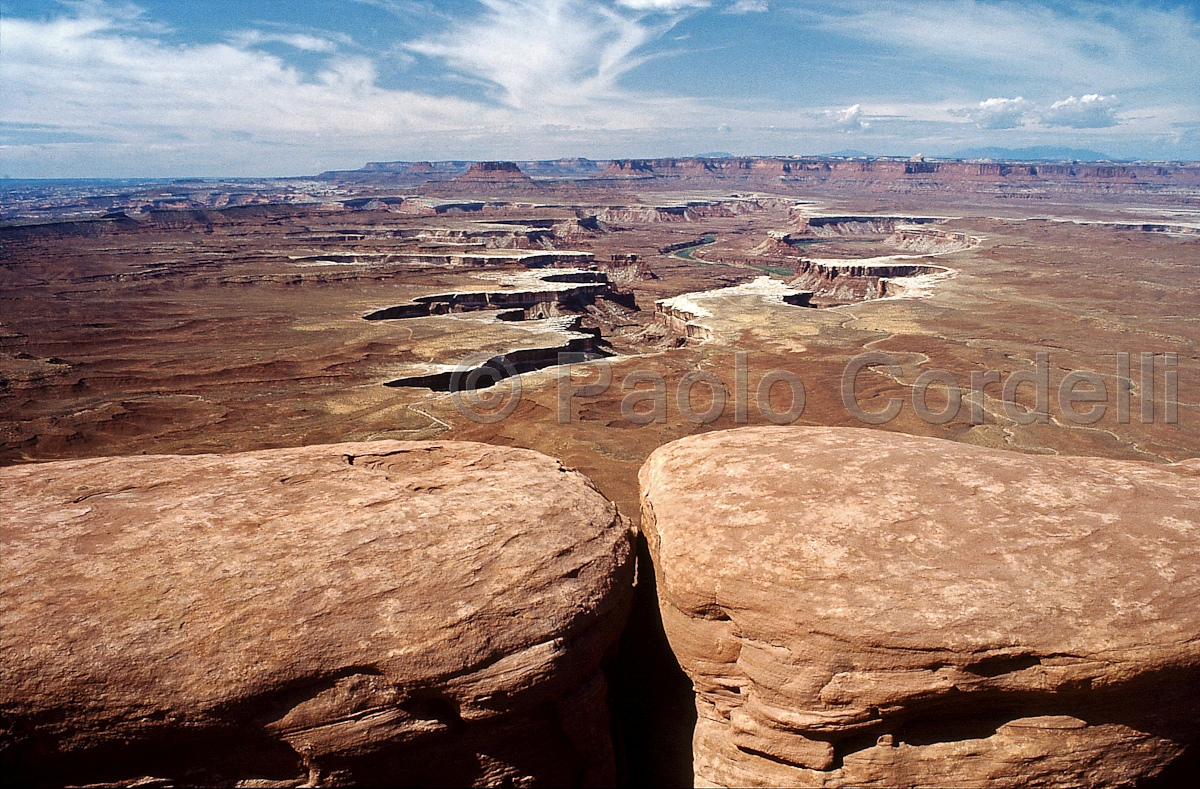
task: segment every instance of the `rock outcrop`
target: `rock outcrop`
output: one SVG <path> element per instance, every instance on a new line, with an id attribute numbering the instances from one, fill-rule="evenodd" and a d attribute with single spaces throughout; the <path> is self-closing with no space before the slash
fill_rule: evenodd
<path id="1" fill-rule="evenodd" d="M 453 179 L 454 184 L 462 186 L 530 187 L 534 184 L 533 180 L 519 168 L 515 162 L 507 161 L 482 161 L 473 163 L 469 170 Z"/>
<path id="2" fill-rule="evenodd" d="M 648 160 L 613 160 L 605 170 L 601 173 L 601 177 L 652 177 L 656 174 L 652 162 Z"/>
<path id="3" fill-rule="evenodd" d="M 576 269 L 550 270 L 533 273 L 521 272 L 512 274 L 505 280 L 498 281 L 495 290 L 476 290 L 434 294 L 417 297 L 408 303 L 374 311 L 363 317 L 368 320 L 401 319 L 470 311 L 505 309 L 531 310 L 541 305 L 560 305 L 567 309 L 581 310 L 584 304 L 594 303 L 598 298 L 620 297 L 612 289 L 606 272 Z"/>
<path id="4" fill-rule="evenodd" d="M 790 218 L 794 224 L 798 236 L 829 238 L 888 235 L 896 231 L 898 227 L 907 226 L 913 227 L 943 221 L 936 217 L 898 216 L 878 215 L 832 215 L 812 216 L 808 214 L 805 206 L 797 206 L 790 212 Z"/>
<path id="5" fill-rule="evenodd" d="M 720 337 L 735 337 L 746 328 L 744 321 L 748 315 L 757 320 L 771 320 L 770 313 L 780 307 L 813 308 L 811 291 L 798 290 L 769 276 L 761 276 L 735 286 L 682 294 L 655 302 L 655 321 L 669 330 L 680 340 L 686 342 L 701 343 Z"/>
<path id="6" fill-rule="evenodd" d="M 641 470 L 644 529 L 654 561 L 662 615 L 671 646 L 694 683 L 698 715 L 693 752 L 696 784 L 718 786 L 1025 787 L 1138 785 L 1158 774 L 1200 736 L 1200 460 L 1167 466 L 1086 458 L 1033 456 L 856 428 L 743 428 L 688 437 L 656 450 Z"/>
<path id="7" fill-rule="evenodd" d="M 10 467 L 0 471 L 0 496 L 4 513 L 0 706 L 0 768 L 8 781 L 26 784 L 270 785 L 604 785 L 615 780 L 601 660 L 619 635 L 630 603 L 633 563 L 628 525 L 584 477 L 535 452 L 468 443 L 382 441 L 218 455 L 103 458 Z"/>
<path id="8" fill-rule="evenodd" d="M 1151 191 L 1164 185 L 1193 186 L 1200 182 L 1200 168 L 1191 163 L 1143 164 L 1000 162 L 949 160 L 930 161 L 895 158 L 871 159 L 844 159 L 840 157 L 746 157 L 712 158 L 695 157 L 612 161 L 599 178 L 674 179 L 718 183 L 736 179 L 760 179 L 764 183 L 782 181 L 807 187 L 828 187 L 889 191 L 910 189 L 961 191 L 1020 189 L 1057 192 L 1081 189 L 1098 193 L 1133 193 Z"/>
<path id="9" fill-rule="evenodd" d="M 596 211 L 595 218 L 601 223 L 634 223 L 691 222 L 717 217 L 730 217 L 763 211 L 772 202 L 751 198 L 733 198 L 729 199 L 706 201 L 702 200 L 690 201 L 676 205 L 662 205 L 632 204 L 605 207 Z"/>
<path id="10" fill-rule="evenodd" d="M 952 273 L 950 269 L 938 266 L 904 262 L 901 256 L 857 260 L 816 260 L 800 258 L 795 265 L 795 277 L 788 281 L 788 286 L 811 291 L 822 299 L 844 302 L 857 302 L 902 294 L 905 290 L 904 283 L 914 281 L 914 278 L 944 277 Z"/>

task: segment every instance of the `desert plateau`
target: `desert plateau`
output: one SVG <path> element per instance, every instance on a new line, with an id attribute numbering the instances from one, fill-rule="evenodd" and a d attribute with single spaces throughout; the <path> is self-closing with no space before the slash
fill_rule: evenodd
<path id="1" fill-rule="evenodd" d="M 825 789 L 1181 789 L 1200 785 L 1200 84 L 1200 9 L 1180 0 L 1099 5 L 1081 0 L 498 0 L 227 3 L 154 0 L 7 0 L 0 19 L 0 784 L 24 787 L 294 787 L 807 787 Z"/>
<path id="2" fill-rule="evenodd" d="M 1152 778 L 1181 758 L 1196 735 L 1195 646 L 1194 572 L 1200 430 L 1200 277 L 1200 166 L 1117 167 L 751 159 L 616 162 L 580 176 L 564 163 L 384 164 L 277 185 L 236 201 L 223 184 L 175 183 L 97 200 L 24 203 L 0 230 L 3 241 L 3 444 L 6 509 L 18 529 L 60 511 L 69 521 L 19 548 L 23 572 L 91 545 L 142 539 L 124 530 L 167 505 L 191 522 L 339 523 L 406 491 L 456 490 L 421 518 L 467 517 L 479 529 L 488 511 L 517 532 L 573 529 L 485 492 L 536 488 L 536 476 L 459 491 L 474 476 L 409 468 L 410 485 L 387 474 L 318 517 L 309 496 L 340 500 L 297 453 L 318 449 L 391 458 L 397 446 L 447 453 L 534 451 L 575 469 L 613 509 L 622 547 L 607 578 L 586 558 L 604 631 L 562 658 L 595 674 L 590 726 L 616 735 L 597 755 L 514 757 L 503 732 L 563 725 L 519 708 L 490 712 L 444 743 L 418 723 L 303 747 L 276 722 L 263 731 L 204 697 L 163 698 L 162 723 L 137 722 L 107 692 L 81 708 L 61 706 L 65 690 L 9 698 L 8 764 L 42 780 L 120 780 L 122 768 L 153 770 L 148 747 L 64 732 L 97 725 L 94 704 L 127 722 L 123 742 L 163 739 L 191 754 L 164 768 L 168 778 L 219 782 L 287 776 L 287 744 L 315 782 L 434 781 L 404 761 L 411 748 L 443 748 L 455 768 L 435 775 L 462 784 L 527 774 L 540 780 L 670 784 L 695 778 L 716 785 L 1097 785 Z M 972 564 L 934 572 L 919 560 L 891 590 L 876 570 L 832 558 L 845 550 L 885 556 L 838 540 L 817 553 L 850 589 L 932 603 L 943 574 L 985 609 L 947 635 L 914 612 L 881 630 L 903 636 L 905 646 L 855 646 L 873 658 L 835 658 L 833 627 L 784 616 L 799 641 L 770 675 L 795 680 L 823 670 L 845 686 L 830 712 L 790 712 L 716 666 L 735 658 L 706 621 L 768 645 L 793 636 L 758 635 L 759 607 L 822 588 L 800 580 L 771 582 L 782 546 L 753 554 L 767 569 L 737 570 L 749 534 L 706 555 L 752 585 L 747 591 L 657 544 L 666 529 L 750 517 L 751 504 L 719 504 L 735 492 L 761 507 L 778 506 L 831 528 L 855 500 L 870 531 L 910 523 L 909 551 L 947 528 L 983 538 L 995 560 L 1018 561 L 1028 540 L 1082 563 L 1112 565 L 1089 586 L 1117 585 L 1123 636 L 1141 647 L 1117 647 L 1103 629 L 1083 627 L 1068 647 L 1035 621 L 1081 598 L 1030 568 L 988 593 L 994 572 Z M 350 681 L 430 688 L 414 667 L 351 672 L 380 658 L 327 655 L 302 638 L 285 664 L 316 682 L 312 704 Z M 922 437 L 903 457 L 934 449 L 962 460 L 882 461 L 865 470 L 812 448 L 821 430 L 877 459 L 872 436 Z M 685 484 L 646 465 L 674 442 L 772 429 L 740 449 L 710 442 Z M 69 668 L 58 682 L 125 682 L 134 698 L 159 682 L 106 664 Z M 294 686 L 260 660 L 263 687 L 224 690 L 250 710 Z M 433 606 L 467 559 L 449 553 L 414 599 Z M 257 482 L 232 467 L 203 484 L 200 468 L 268 456 L 275 471 Z M 992 468 L 1025 457 L 1047 494 L 1013 481 L 1009 495 Z M 1121 545 L 1071 548 L 1062 531 L 1093 534 L 1092 521 L 1115 527 Z M 353 641 L 352 616 L 278 600 L 268 617 L 337 616 Z M 148 555 L 132 544 L 104 567 L 103 573 L 147 572 Z M 214 624 L 232 657 L 275 637 L 248 621 L 242 643 Z M 219 758 L 226 737 L 263 739 L 260 757 Z M 83 639 L 107 650 L 161 649 L 121 642 L 116 622 Z M 215 718 L 199 744 L 168 721 L 184 713 Z M 1130 693 L 1166 693 L 1172 700 L 1148 718 L 1123 699 Z M 983 487 L 995 501 L 970 517 L 954 485 Z M 988 711 L 925 700 L 946 693 L 983 693 Z M 1160 591 L 1120 582 L 1141 561 L 1140 577 L 1179 577 Z M 703 491 L 679 521 L 659 498 Z M 81 506 L 94 496 L 127 500 L 107 519 Z M 220 540 L 196 561 L 228 549 L 249 566 L 276 567 Z M 1003 537 L 1001 523 L 1038 511 L 1025 536 Z M 213 513 L 235 494 L 261 502 L 254 512 Z M 435 691 L 461 715 L 474 686 Z M 833 470 L 853 492 L 821 488 L 818 469 Z M 950 758 L 964 766 L 939 783 L 930 764 Z M 850 601 L 809 605 L 860 621 Z M 1127 515 L 1097 500 L 1152 499 Z M 925 547 L 950 562 L 982 549 Z M 266 507 L 273 477 L 296 491 Z M 528 580 L 504 594 L 525 612 Z M 10 671 L 47 670 L 10 654 Z M 815 526 L 795 525 L 791 540 L 815 539 Z M 1130 474 L 1163 478 L 1154 493 Z M 190 671 L 212 670 L 190 647 Z M 36 484 L 47 469 L 62 492 Z M 949 508 L 909 503 L 927 495 Z M 725 480 L 741 462 L 749 478 Z"/>

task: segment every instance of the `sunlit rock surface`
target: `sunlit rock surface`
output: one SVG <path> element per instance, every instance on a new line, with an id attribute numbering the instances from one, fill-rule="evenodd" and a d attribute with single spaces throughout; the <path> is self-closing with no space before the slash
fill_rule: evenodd
<path id="1" fill-rule="evenodd" d="M 655 451 L 641 470 L 642 522 L 654 561 L 662 616 L 674 652 L 695 685 L 698 712 L 692 763 L 698 786 L 926 786 L 949 787 L 1110 786 L 1137 784 L 1163 770 L 1200 731 L 1200 461 L 1161 465 L 1087 458 L 1034 456 L 864 429 L 765 427 L 708 433 L 676 441 Z"/>
<path id="2" fill-rule="evenodd" d="M 19 783 L 82 784 L 153 779 L 181 785 L 276 781 L 281 785 L 606 785 L 615 779 L 601 663 L 625 624 L 634 569 L 628 525 L 583 476 L 536 452 L 470 443 L 379 441 L 219 455 L 102 458 L 10 467 L 0 471 L 0 497 L 4 514 L 0 691 L 0 770 Z"/>

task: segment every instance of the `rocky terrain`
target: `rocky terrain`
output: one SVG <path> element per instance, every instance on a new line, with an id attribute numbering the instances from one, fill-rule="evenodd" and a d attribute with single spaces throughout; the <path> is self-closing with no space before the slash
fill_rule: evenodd
<path id="1" fill-rule="evenodd" d="M 101 528 L 82 511 L 130 498 L 144 523 L 157 523 L 157 495 L 181 495 L 201 522 L 236 522 L 220 494 L 244 481 L 262 502 L 258 532 L 292 534 L 265 509 L 308 510 L 281 478 L 227 473 L 265 449 L 312 468 L 312 489 L 363 469 L 325 461 L 321 445 L 381 441 L 464 441 L 536 451 L 584 474 L 633 526 L 642 518 L 637 471 L 656 449 L 684 437 L 748 425 L 853 428 L 862 441 L 897 434 L 941 439 L 913 480 L 956 452 L 977 472 L 1043 475 L 1070 465 L 1099 492 L 1133 461 L 1138 481 L 1180 478 L 1200 454 L 1200 189 L 1191 184 L 1193 165 L 1058 165 L 763 158 L 486 164 L 390 162 L 247 190 L 242 184 L 193 182 L 32 194 L 6 205 L 0 228 L 0 452 L 7 512 L 60 505 L 70 535 Z M 1160 689 L 1193 681 L 1182 649 L 1137 618 L 1113 642 L 1144 635 L 1167 662 L 1164 675 L 1127 650 L 1109 660 L 1095 641 L 1015 617 L 995 633 L 1030 647 L 989 677 L 943 630 L 924 628 L 933 610 L 910 606 L 898 627 L 920 639 L 898 646 L 880 636 L 840 705 L 886 711 L 839 737 L 823 780 L 918 782 L 925 756 L 963 763 L 963 781 L 1020 751 L 977 785 L 1002 785 L 1006 775 L 1076 775 L 1081 786 L 1170 780 L 1189 769 L 1187 695 Z M 519 761 L 499 716 L 497 756 L 484 759 L 473 738 L 446 740 L 463 772 L 443 775 L 446 783 L 496 783 L 553 774 L 554 781 L 680 786 L 693 778 L 693 733 L 710 740 L 703 775 L 735 783 L 790 783 L 799 736 L 821 740 L 785 714 L 778 740 L 761 717 L 737 718 L 740 735 L 771 740 L 752 760 L 730 751 L 728 725 L 698 718 L 692 680 L 706 675 L 666 641 L 655 591 L 659 566 L 640 537 L 637 588 L 603 593 L 632 601 L 632 614 L 608 661 L 598 646 L 578 666 L 604 667 L 607 703 L 586 705 L 588 725 L 613 732 L 615 766 L 600 779 L 580 751 L 560 747 L 569 724 L 520 718 L 550 744 L 544 752 L 526 735 Z M 159 706 L 157 689 L 131 707 L 86 695 L 99 723 L 67 751 L 95 755 L 118 746 L 86 739 L 109 726 L 216 726 L 175 771 L 107 772 L 97 782 L 160 776 L 163 783 L 370 780 L 382 762 L 315 749 L 312 774 L 297 749 L 242 713 L 198 692 Z M 246 705 L 305 686 L 352 698 L 386 692 L 363 666 L 386 663 L 360 636 L 289 648 L 279 685 L 235 686 Z M 376 510 L 450 494 L 439 469 L 424 467 L 372 477 L 312 518 Z M 88 721 L 49 685 L 36 715 L 0 737 L 0 757 L 28 767 L 67 741 L 52 720 Z M 1106 590 L 1144 614 L 1175 592 L 1122 585 L 1157 578 L 1153 557 L 1112 536 L 1133 572 L 1081 541 L 1076 565 L 1111 569 Z M 92 498 L 51 486 L 47 461 L 79 462 L 108 479 L 137 471 L 159 486 Z M 0 674 L 0 686 L 34 695 L 26 676 L 68 676 L 79 650 L 40 648 Z M 203 773 L 243 724 L 271 758 L 250 773 Z M 312 561 L 333 587 L 297 568 L 295 587 L 354 589 L 362 579 L 331 575 L 337 552 L 373 538 L 367 525 Z M 1013 549 L 1011 603 L 1050 606 L 1076 587 L 1033 585 Z M 878 467 L 853 483 L 915 500 L 959 483 L 910 484 Z M 515 542 L 568 513 L 520 506 L 494 537 Z M 894 599 L 909 603 L 902 580 L 933 598 L 974 581 L 938 571 L 896 580 Z M 767 457 L 753 468 L 764 485 L 780 479 L 780 507 L 807 479 L 798 461 L 786 469 Z M 465 468 L 446 466 L 449 477 L 481 480 L 472 493 L 490 513 L 525 483 L 486 483 Z M 55 520 L 44 520 L 48 562 L 63 562 L 109 543 L 87 536 L 62 549 Z M 853 701 L 884 670 L 904 675 L 894 706 Z M 116 657 L 95 664 L 129 688 L 167 679 Z M 593 610 L 566 568 L 556 623 Z M 94 510 L 120 528 L 122 548 L 151 543 L 152 531 L 114 510 Z M 1131 687 L 1181 700 L 1156 724 Z M 229 567 L 189 563 L 227 584 L 259 560 L 232 558 Z M 386 673 L 388 688 L 449 687 L 425 674 Z M 438 607 L 432 629 L 496 624 Z M 983 638 L 969 600 L 954 598 L 965 636 Z M 67 629 L 76 644 L 108 644 L 79 617 Z M 709 499 L 757 489 L 712 476 Z M 161 617 L 186 619 L 190 598 L 166 596 Z M 445 558 L 462 577 L 485 579 L 480 561 Z M 1085 767 L 1102 741 L 1122 767 Z M 83 783 L 91 756 L 54 761 Z M 17 568 L 6 522 L 1 560 L 6 581 Z M 936 644 L 946 666 L 919 662 L 914 645 Z M 999 513 L 1032 495 L 1011 489 L 993 499 Z M 273 544 L 246 545 L 229 537 L 245 556 L 275 557 Z M 1115 498 L 1113 529 L 1142 517 Z M 978 720 L 947 702 L 962 692 L 978 703 Z M 156 650 L 153 627 L 120 648 Z M 4 648 L 50 637 L 26 618 L 27 633 Z M 359 606 L 371 617 L 393 592 L 380 592 Z M 1181 602 L 1175 624 L 1186 635 L 1193 611 Z M 411 747 L 383 732 L 379 753 Z M 101 583 L 63 568 L 63 584 Z M 344 648 L 365 662 L 322 662 Z M 1071 650 L 1101 667 L 1080 675 Z M 611 575 L 627 586 L 632 569 L 618 561 Z M 577 554 L 545 553 L 551 569 Z M 187 671 L 218 671 L 198 657 Z M 517 580 L 503 593 L 522 606 Z M 1182 538 L 1163 563 L 1186 555 Z M 1058 545 L 1048 525 L 1038 545 Z M 947 735 L 942 712 L 962 727 Z M 389 782 L 430 778 L 388 773 Z M 1024 763 L 1043 753 L 1042 773 Z M 543 567 L 523 553 L 512 563 Z M 1055 499 L 1027 503 L 1038 514 Z"/>
<path id="2" fill-rule="evenodd" d="M 611 195 L 631 188 L 658 190 L 738 188 L 786 194 L 831 194 L 843 199 L 857 195 L 919 195 L 926 204 L 986 201 L 994 205 L 1025 204 L 1047 207 L 1097 201 L 1117 205 L 1138 202 L 1180 206 L 1196 205 L 1195 189 L 1200 188 L 1200 164 L 1172 162 L 1075 162 L 1016 161 L 834 156 L 830 157 L 699 157 L 594 161 L 580 158 L 534 161 L 418 161 L 372 162 L 356 170 L 330 171 L 308 178 L 218 180 L 188 179 L 119 182 L 116 189 L 102 182 L 65 185 L 49 181 L 0 184 L 5 197 L 0 208 L 0 221 L 95 216 L 116 211 L 140 213 L 164 210 L 208 209 L 283 203 L 349 207 L 382 198 L 393 208 L 401 205 L 395 190 L 407 191 L 409 196 L 455 197 L 472 190 L 475 196 L 501 192 L 535 195 Z"/>
<path id="3" fill-rule="evenodd" d="M 465 442 L 392 442 L 341 444 L 228 455 L 105 458 L 4 468 L 0 490 L 5 513 L 0 702 L 0 761 L 8 781 L 39 785 L 143 782 L 188 785 L 439 785 L 604 786 L 616 780 L 601 662 L 616 644 L 632 597 L 633 557 L 628 524 L 584 477 L 537 453 Z"/>
<path id="4" fill-rule="evenodd" d="M 672 649 L 695 686 L 698 714 L 692 756 L 697 786 L 881 786 L 998 787 L 1135 785 L 1157 774 L 1200 737 L 1200 542 L 1200 461 L 1165 466 L 1094 459 L 1032 457 L 956 443 L 863 430 L 777 427 L 716 432 L 681 440 L 656 450 L 641 471 L 643 529 L 653 556 L 663 620 Z"/>
<path id="5" fill-rule="evenodd" d="M 513 162 L 475 162 L 464 174 L 454 177 L 450 182 L 451 188 L 472 187 L 498 187 L 507 189 L 518 188 L 528 188 L 534 186 L 533 180 L 527 175 Z"/>

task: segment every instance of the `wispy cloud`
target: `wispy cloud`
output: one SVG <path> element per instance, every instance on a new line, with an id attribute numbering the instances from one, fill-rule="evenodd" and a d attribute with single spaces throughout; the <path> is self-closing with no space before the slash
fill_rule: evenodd
<path id="1" fill-rule="evenodd" d="M 455 71 L 495 87 L 497 99 L 512 107 L 526 109 L 580 105 L 617 96 L 620 77 L 647 60 L 638 50 L 671 28 L 679 12 L 705 4 L 675 0 L 621 0 L 618 6 L 580 0 L 481 0 L 486 11 L 480 16 L 452 24 L 449 30 L 408 44 L 408 50 L 439 59 Z M 647 12 L 672 12 L 666 18 Z"/>
<path id="2" fill-rule="evenodd" d="M 242 48 L 271 43 L 280 43 L 304 51 L 312 52 L 331 53 L 338 50 L 338 45 L 329 39 L 305 33 L 266 32 L 259 30 L 242 30 L 230 35 L 229 40 L 236 46 Z"/>
<path id="3" fill-rule="evenodd" d="M 673 12 L 689 8 L 705 8 L 711 4 L 707 0 L 616 0 L 618 5 L 638 11 L 658 11 Z"/>
<path id="4" fill-rule="evenodd" d="M 0 63 L 7 92 L 4 116 L 20 116 L 24 122 L 99 125 L 118 119 L 135 127 L 196 124 L 197 128 L 251 128 L 259 131 L 298 132 L 319 130 L 327 113 L 336 112 L 343 123 L 351 119 L 373 130 L 451 124 L 477 108 L 459 100 L 377 89 L 374 63 L 360 56 L 329 56 L 314 79 L 309 79 L 277 57 L 246 46 L 247 42 L 200 45 L 170 45 L 157 37 L 122 29 L 110 17 L 90 16 L 37 21 L 8 18 L 3 21 L 4 58 Z M 305 37 L 287 43 L 320 52 L 331 49 Z M 54 91 L 55 101 L 43 100 L 48 87 Z M 269 37 L 255 36 L 253 43 Z"/>
<path id="5" fill-rule="evenodd" d="M 895 51 L 920 53 L 923 58 L 973 65 L 992 74 L 1007 74 L 1010 80 L 1036 79 L 1051 91 L 1067 86 L 1104 86 L 1108 89 L 1145 89 L 1166 84 L 1177 86 L 1181 75 L 1200 73 L 1200 23 L 1194 10 L 1182 5 L 1170 8 L 1129 3 L 1099 3 L 1071 0 L 1055 3 L 1008 0 L 987 3 L 980 0 L 913 0 L 884 4 L 860 0 L 849 0 L 837 5 L 801 11 L 806 20 L 830 32 L 885 45 Z M 1200 84 L 1192 79 L 1191 92 L 1200 94 Z M 947 78 L 964 77 L 962 73 L 946 70 Z"/>
<path id="6" fill-rule="evenodd" d="M 769 6 L 767 0 L 737 0 L 724 10 L 728 13 L 736 14 L 763 13 L 769 11 Z"/>
<path id="7" fill-rule="evenodd" d="M 171 174 L 303 172 L 387 158 L 527 158 L 564 155 L 653 156 L 708 150 L 810 153 L 844 146 L 845 133 L 863 134 L 875 153 L 941 150 L 1003 136 L 1007 145 L 1082 142 L 1120 154 L 1122 139 L 1155 150 L 1199 151 L 1195 130 L 1200 122 L 1200 41 L 1195 20 L 1186 10 L 1116 6 L 1107 17 L 1092 5 L 1063 0 L 1050 7 L 1033 0 L 909 0 L 887 5 L 855 0 L 836 6 L 806 3 L 796 46 L 778 53 L 789 71 L 767 80 L 743 47 L 720 46 L 726 28 L 788 47 L 779 23 L 796 24 L 795 5 L 745 0 L 482 0 L 462 7 L 419 0 L 356 0 L 356 13 L 381 20 L 381 31 L 306 28 L 300 20 L 264 18 L 196 31 L 175 30 L 134 5 L 87 0 L 57 14 L 37 10 L 0 17 L 0 122 L 13 132 L 0 142 L 0 154 L 33 170 L 54 161 L 60 175 L 130 171 L 129 162 Z M 857 77 L 839 81 L 837 68 L 825 69 L 819 91 L 807 89 L 820 62 L 862 63 Z M 697 73 L 714 75 L 724 91 L 707 91 Z M 861 76 L 890 76 L 882 88 Z M 934 84 L 939 95 L 909 87 Z"/>
<path id="8" fill-rule="evenodd" d="M 211 150 L 234 171 L 305 152 L 306 159 L 350 166 L 403 151 L 428 155 L 489 157 L 547 152 L 574 153 L 604 137 L 615 146 L 719 125 L 710 106 L 685 97 L 637 95 L 619 86 L 619 77 L 645 60 L 638 48 L 667 31 L 689 9 L 678 3 L 642 10 L 568 0 L 487 0 L 483 15 L 464 21 L 451 21 L 445 33 L 410 43 L 411 49 L 437 59 L 461 75 L 493 86 L 496 102 L 458 98 L 452 92 L 381 88 L 380 61 L 332 35 L 258 29 L 227 32 L 222 43 L 180 43 L 142 15 L 91 2 L 73 15 L 40 19 L 0 18 L 0 79 L 6 87 L 0 122 L 37 124 L 43 140 L 108 140 L 107 148 L 26 146 L 21 156 L 103 166 L 102 158 L 136 155 L 139 163 L 181 172 L 184 163 L 216 166 Z M 303 70 L 264 44 L 282 44 L 313 57 Z M 746 125 L 762 125 L 755 116 Z"/>
<path id="9" fill-rule="evenodd" d="M 4 49 L 0 64 L 0 81 L 5 85 L 5 100 L 0 110 L 1 121 L 40 124 L 47 128 L 97 135 L 162 156 L 167 148 L 194 155 L 197 148 L 218 146 L 228 135 L 238 134 L 271 144 L 289 146 L 320 139 L 329 130 L 355 129 L 360 135 L 382 136 L 441 129 L 459 129 L 490 122 L 486 109 L 460 99 L 378 89 L 375 63 L 365 57 L 338 55 L 316 39 L 294 39 L 285 43 L 328 55 L 319 70 L 310 78 L 277 57 L 253 47 L 268 36 L 204 45 L 169 44 L 153 26 L 138 27 L 130 18 L 105 15 L 105 7 L 88 7 L 78 16 L 38 20 L 4 18 L 0 23 Z"/>

